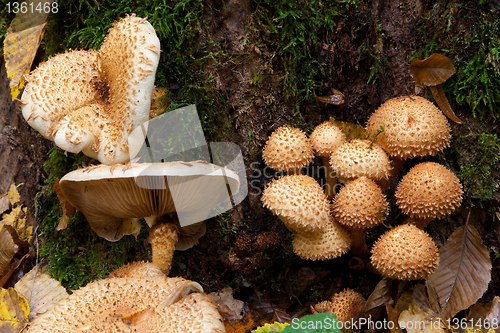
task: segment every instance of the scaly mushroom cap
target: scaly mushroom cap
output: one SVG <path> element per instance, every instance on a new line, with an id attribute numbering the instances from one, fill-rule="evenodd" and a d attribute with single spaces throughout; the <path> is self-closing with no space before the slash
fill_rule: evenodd
<path id="1" fill-rule="evenodd" d="M 126 265 L 122 266 L 110 273 L 109 278 L 153 278 L 157 276 L 162 276 L 164 275 L 158 267 L 151 263 L 142 261 L 143 262 L 133 262 Z"/>
<path id="2" fill-rule="evenodd" d="M 314 154 L 308 138 L 300 129 L 288 126 L 282 126 L 272 133 L 267 141 L 262 154 L 266 164 L 276 170 L 283 170 L 287 172 L 290 170 L 302 168 L 311 162 L 314 157 Z"/>
<path id="3" fill-rule="evenodd" d="M 366 301 L 362 295 L 358 292 L 352 289 L 347 289 L 335 294 L 332 298 L 331 303 L 333 303 L 332 312 L 337 315 L 338 321 L 345 322 L 350 321 L 354 321 L 354 322 L 359 320 L 364 307 L 366 303 Z"/>
<path id="4" fill-rule="evenodd" d="M 369 228 L 377 225 L 385 219 L 388 213 L 388 203 L 379 186 L 367 177 L 360 177 L 350 182 L 340 190 L 332 205 L 332 212 L 338 222 L 343 225 L 353 228 Z"/>
<path id="5" fill-rule="evenodd" d="M 334 152 L 335 148 L 346 142 L 346 138 L 342 130 L 329 121 L 326 121 L 321 124 L 315 127 L 309 138 L 313 149 L 315 150 L 317 156 L 329 156 Z"/>
<path id="6" fill-rule="evenodd" d="M 179 242 L 184 250 L 193 244 L 201 235 L 196 230 L 204 230 L 204 221 L 216 206 L 229 200 L 226 181 L 235 194 L 239 187 L 239 176 L 228 169 L 204 162 L 191 162 L 147 163 L 109 166 L 101 165 L 73 171 L 64 176 L 60 181 L 60 187 L 69 202 L 84 214 L 92 229 L 100 236 L 110 241 L 117 241 L 131 229 L 127 223 L 130 219 L 145 217 L 149 223 L 159 217 L 175 212 L 180 220 L 188 222 L 185 228 L 179 225 Z M 183 241 L 184 235 L 189 242 Z"/>
<path id="7" fill-rule="evenodd" d="M 414 166 L 402 179 L 398 185 L 395 195 L 397 199 L 397 204 L 403 212 L 411 217 L 421 219 L 430 219 L 441 218 L 453 212 L 461 204 L 463 191 L 459 179 L 452 172 L 442 165 L 432 162 L 425 162 Z"/>
<path id="8" fill-rule="evenodd" d="M 326 224 L 326 230 L 316 234 L 297 233 L 293 240 L 293 252 L 303 259 L 314 260 L 324 260 L 336 258 L 349 251 L 351 243 L 351 239 L 348 232 L 337 222 L 332 217 L 329 223 Z"/>
<path id="9" fill-rule="evenodd" d="M 340 175 L 349 179 L 353 179 L 365 176 L 373 180 L 388 179 L 392 168 L 390 159 L 383 149 L 378 145 L 368 140 L 351 140 L 336 148 L 330 158 L 330 166 Z"/>
<path id="10" fill-rule="evenodd" d="M 198 283 L 180 278 L 168 278 L 161 275 L 156 277 L 140 278 L 110 278 L 94 282 L 76 291 L 67 298 L 58 302 L 52 310 L 38 317 L 30 324 L 28 332 L 32 333 L 43 332 L 57 333 L 80 332 L 96 333 L 101 332 L 190 332 L 225 332 L 220 316 L 216 309 L 215 305 L 208 296 L 199 293 L 188 295 L 192 292 L 203 292 L 202 287 Z"/>
<path id="11" fill-rule="evenodd" d="M 47 62 L 43 63 L 28 76 L 28 83 L 21 99 L 23 116 L 31 126 L 64 150 L 75 153 L 80 151 L 104 164 L 121 163 L 130 160 L 127 138 L 133 129 L 148 120 L 156 70 L 159 60 L 160 44 L 153 27 L 144 19 L 131 15 L 114 23 L 99 51 L 74 51 L 52 57 Z"/>
<path id="12" fill-rule="evenodd" d="M 380 144 L 391 156 L 395 156 L 403 159 L 421 156 L 434 155 L 448 146 L 451 138 L 450 129 L 447 119 L 437 107 L 429 101 L 419 96 L 395 97 L 381 105 L 370 118 L 366 129 L 368 137 L 375 134 L 382 124 L 384 131 L 377 136 L 376 142 Z"/>
<path id="13" fill-rule="evenodd" d="M 379 238 L 372 248 L 371 263 L 380 274 L 391 279 L 408 280 L 413 280 L 424 279 L 433 272 L 439 263 L 439 253 L 435 244 L 429 235 L 422 230 L 411 224 L 405 224 L 388 231 Z"/>
<path id="14" fill-rule="evenodd" d="M 295 233 L 318 233 L 325 229 L 325 226 L 329 224 L 330 215 L 328 199 L 315 179 L 305 175 L 291 175 L 278 178 L 272 181 L 263 192 L 261 199 L 264 206 L 283 221 L 289 230 Z"/>

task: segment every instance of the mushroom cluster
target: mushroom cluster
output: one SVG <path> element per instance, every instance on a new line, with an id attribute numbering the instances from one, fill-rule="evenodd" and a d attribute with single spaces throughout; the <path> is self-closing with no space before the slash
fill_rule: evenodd
<path id="1" fill-rule="evenodd" d="M 137 332 L 152 333 L 156 332 L 213 333 L 221 333 L 225 331 L 221 318 L 214 301 L 210 297 L 203 293 L 203 289 L 198 283 L 180 278 L 168 278 L 158 270 L 154 265 L 146 263 L 132 263 L 117 270 L 106 279 L 93 282 L 82 288 L 73 292 L 69 297 L 60 301 L 49 311 L 39 316 L 30 324 L 27 332 L 31 333 L 102 332 Z"/>
<path id="2" fill-rule="evenodd" d="M 155 73 L 159 62 L 160 43 L 154 29 L 148 21 L 133 14 L 114 23 L 99 51 L 72 51 L 57 55 L 44 62 L 27 77 L 28 82 L 20 101 L 23 115 L 28 124 L 65 151 L 76 153 L 81 151 L 88 156 L 96 159 L 105 164 L 122 163 L 130 161 L 128 139 L 129 134 L 137 127 L 149 119 L 151 99 L 154 88 Z"/>
<path id="3" fill-rule="evenodd" d="M 348 234 L 331 215 L 329 201 L 326 195 L 314 178 L 304 175 L 290 175 L 273 180 L 264 191 L 261 198 L 263 205 L 280 218 L 290 231 L 294 232 L 293 248 L 295 253 L 304 259 L 317 260 L 331 259 L 340 256 L 349 250 L 351 240 Z"/>

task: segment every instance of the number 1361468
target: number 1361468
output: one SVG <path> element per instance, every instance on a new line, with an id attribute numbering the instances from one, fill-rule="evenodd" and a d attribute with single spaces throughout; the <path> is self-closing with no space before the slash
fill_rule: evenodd
<path id="1" fill-rule="evenodd" d="M 58 13 L 58 1 L 42 1 L 37 3 L 30 2 L 32 3 L 22 2 L 7 2 L 6 7 L 7 5 L 7 12 L 16 14 L 19 13 L 25 14 L 26 13 L 34 14 L 35 13 L 43 13 L 47 14 L 52 13 Z"/>

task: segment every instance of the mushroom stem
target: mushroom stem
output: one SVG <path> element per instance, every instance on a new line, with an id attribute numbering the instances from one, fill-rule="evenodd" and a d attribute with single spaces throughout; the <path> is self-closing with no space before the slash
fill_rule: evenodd
<path id="1" fill-rule="evenodd" d="M 434 219 L 432 218 L 423 219 L 413 218 L 411 222 L 418 228 L 423 230 L 424 229 L 425 229 L 428 224 Z"/>
<path id="2" fill-rule="evenodd" d="M 331 168 L 330 161 L 330 157 L 328 156 L 322 156 L 323 165 L 325 169 L 325 180 L 326 178 L 325 192 L 329 200 L 331 201 L 335 195 L 335 188 L 337 183 L 337 179 L 336 172 Z"/>
<path id="3" fill-rule="evenodd" d="M 354 256 L 358 257 L 364 261 L 368 259 L 369 255 L 369 248 L 365 241 L 366 233 L 364 228 L 353 228 L 347 227 L 348 230 L 351 236 L 352 241 L 351 246 L 351 251 Z"/>
<path id="4" fill-rule="evenodd" d="M 151 227 L 149 235 L 152 246 L 152 261 L 167 277 L 170 270 L 176 244 L 178 240 L 178 229 L 176 225 L 171 222 L 167 217 L 163 217 Z"/>

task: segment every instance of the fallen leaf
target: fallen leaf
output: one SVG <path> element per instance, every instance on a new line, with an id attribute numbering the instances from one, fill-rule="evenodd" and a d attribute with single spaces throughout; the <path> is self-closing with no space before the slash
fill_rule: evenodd
<path id="1" fill-rule="evenodd" d="M 374 320 L 378 320 L 381 316 L 382 310 L 387 304 L 392 305 L 395 303 L 394 299 L 398 299 L 400 294 L 401 294 L 402 288 L 405 284 L 405 282 L 391 279 L 386 277 L 384 277 L 376 286 L 372 293 L 368 298 L 363 311 L 366 317 L 371 315 Z"/>
<path id="2" fill-rule="evenodd" d="M 443 89 L 441 85 L 436 85 L 438 86 L 430 86 L 431 91 L 436 102 L 443 113 L 450 119 L 457 123 L 462 124 L 464 123 L 464 121 L 457 117 L 453 111 L 446 97 Z"/>
<path id="3" fill-rule="evenodd" d="M 343 93 L 335 89 L 333 89 L 333 94 L 328 96 L 317 96 L 316 98 L 320 101 L 324 103 L 336 105 L 340 106 L 344 106 L 345 105 L 345 101 Z"/>
<path id="4" fill-rule="evenodd" d="M 386 312 L 387 310 L 388 321 L 394 323 L 394 325 L 391 325 L 390 329 L 390 333 L 404 333 L 404 331 L 399 327 L 398 322 L 399 313 L 392 306 L 388 304 L 386 304 Z"/>
<path id="5" fill-rule="evenodd" d="M 3 274 L 6 269 L 11 262 L 14 256 L 19 250 L 19 246 L 15 243 L 13 238 L 11 234 L 7 229 L 2 227 L 0 230 L 0 274 Z"/>
<path id="6" fill-rule="evenodd" d="M 9 198 L 7 194 L 4 194 L 0 195 L 0 214 L 4 213 L 5 211 L 9 209 Z"/>
<path id="7" fill-rule="evenodd" d="M 5 64 L 10 82 L 11 94 L 13 99 L 17 97 L 25 82 L 24 75 L 29 74 L 32 63 L 44 34 L 48 16 L 51 10 L 46 10 L 47 2 L 50 9 L 52 9 L 51 5 L 53 0 L 29 0 L 22 3 L 27 5 L 28 10 L 25 11 L 19 10 L 9 27 L 4 42 L 4 50 Z M 37 8 L 43 9 L 38 12 Z"/>
<path id="8" fill-rule="evenodd" d="M 272 324 L 267 323 L 264 325 L 251 332 L 253 333 L 264 333 L 277 332 L 281 332 L 290 324 L 286 323 L 282 324 L 277 322 Z"/>
<path id="9" fill-rule="evenodd" d="M 218 292 L 215 292 L 208 294 L 216 303 L 220 313 L 222 314 L 225 319 L 232 320 L 240 320 L 243 316 L 246 311 L 248 311 L 248 307 L 243 301 L 234 299 L 232 295 L 232 288 L 228 287 Z"/>
<path id="10" fill-rule="evenodd" d="M 164 113 L 166 110 L 168 106 L 168 90 L 163 88 L 157 88 L 155 87 L 151 98 L 150 115 L 150 119 L 152 119 Z"/>
<path id="11" fill-rule="evenodd" d="M 3 215 L 3 219 L 0 222 L 0 224 L 5 225 L 12 226 L 15 230 L 20 239 L 24 240 L 31 241 L 32 237 L 33 226 L 29 226 L 26 224 L 27 212 L 27 208 L 21 205 L 12 209 L 10 213 Z"/>
<path id="12" fill-rule="evenodd" d="M 428 86 L 434 86 L 442 84 L 444 82 L 454 74 L 456 73 L 456 69 L 450 59 L 441 54 L 434 53 L 429 57 L 423 60 L 415 59 L 410 62 L 409 70 L 412 77 L 418 84 L 422 84 Z"/>
<path id="13" fill-rule="evenodd" d="M 460 227 L 452 234 L 444 245 L 440 248 L 440 263 L 437 269 L 427 279 L 428 286 L 430 291 L 435 290 L 444 319 L 445 320 L 452 318 L 460 311 L 469 307 L 477 301 L 483 294 L 486 290 L 491 279 L 491 270 L 492 266 L 487 248 L 484 245 L 479 234 L 474 227 L 467 224 Z"/>
<path id="14" fill-rule="evenodd" d="M 13 288 L 5 289 L 1 288 L 0 291 L 0 333 L 14 333 L 21 332 L 28 325 L 28 316 L 30 309 L 27 301 L 22 296 L 17 294 Z"/>
<path id="15" fill-rule="evenodd" d="M 20 195 L 17 189 L 16 188 L 24 184 L 22 183 L 16 186 L 14 183 L 12 183 L 8 191 L 8 195 L 9 201 L 11 205 L 17 204 L 20 200 Z"/>
<path id="16" fill-rule="evenodd" d="M 338 121 L 336 120 L 332 117 L 329 118 L 330 122 L 331 122 L 342 130 L 342 131 L 346 136 L 347 140 L 360 139 L 366 139 L 366 133 L 364 128 L 356 124 L 348 122 Z"/>
<path id="17" fill-rule="evenodd" d="M 401 328 L 406 329 L 406 333 L 447 333 L 446 325 L 437 318 L 430 313 L 423 311 L 419 306 L 412 303 L 408 310 L 403 311 L 399 317 L 398 323 Z"/>
<path id="18" fill-rule="evenodd" d="M 40 315 L 48 311 L 59 301 L 69 296 L 64 287 L 60 283 L 60 282 L 50 277 L 49 275 L 42 272 L 39 266 L 36 266 L 15 284 L 15 290 L 27 300 L 31 310 L 29 316 L 30 322 L 38 315 Z"/>

